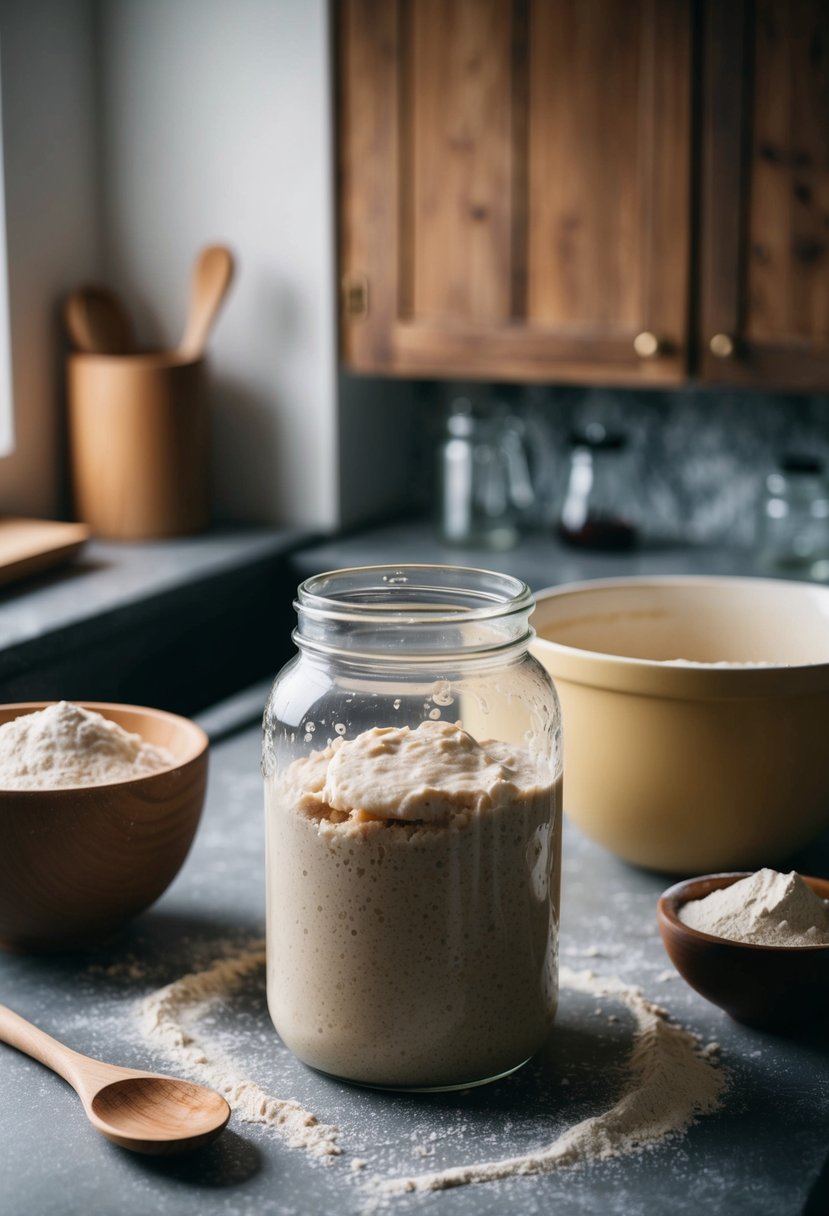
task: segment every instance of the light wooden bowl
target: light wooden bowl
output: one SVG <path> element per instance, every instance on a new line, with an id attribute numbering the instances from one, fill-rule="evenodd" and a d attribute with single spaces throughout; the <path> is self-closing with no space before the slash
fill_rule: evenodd
<path id="1" fill-rule="evenodd" d="M 734 1019 L 753 1026 L 775 1029 L 825 1017 L 829 1012 L 829 946 L 775 947 L 742 943 L 704 933 L 683 923 L 678 916 L 680 907 L 748 876 L 746 872 L 705 876 L 677 883 L 662 894 L 657 904 L 657 920 L 665 949 L 683 979 L 703 997 L 721 1008 Z M 821 899 L 829 899 L 829 880 L 801 875 L 802 879 Z"/>
<path id="2" fill-rule="evenodd" d="M 172 882 L 186 857 L 200 819 L 206 789 L 208 740 L 202 729 L 188 719 L 156 709 L 117 704 L 82 702 L 83 707 L 96 711 L 149 742 L 169 749 L 178 760 L 175 766 L 144 777 L 103 785 L 41 790 L 0 790 L 0 947 L 17 952 L 89 948 L 116 935 L 128 921 L 152 904 Z M 0 705 L 0 724 L 46 707 L 51 701 Z"/>

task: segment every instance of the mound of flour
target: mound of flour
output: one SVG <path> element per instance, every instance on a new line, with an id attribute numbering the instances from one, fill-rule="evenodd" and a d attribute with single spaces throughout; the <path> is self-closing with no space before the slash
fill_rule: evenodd
<path id="1" fill-rule="evenodd" d="M 116 722 L 64 700 L 41 711 L 23 715 L 0 726 L 0 790 L 34 790 L 97 785 L 142 777 L 174 765 L 176 759 L 167 749 L 148 743 L 139 735 L 125 731 Z"/>
<path id="2" fill-rule="evenodd" d="M 702 899 L 690 901 L 679 908 L 678 918 L 691 928 L 715 936 L 750 944 L 787 947 L 829 944 L 829 904 L 818 897 L 796 872 L 780 873 L 771 869 L 763 869 L 726 887 L 712 891 Z"/>

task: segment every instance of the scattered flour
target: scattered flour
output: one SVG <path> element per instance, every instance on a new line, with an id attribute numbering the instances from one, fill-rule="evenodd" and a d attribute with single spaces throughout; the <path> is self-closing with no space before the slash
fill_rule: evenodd
<path id="1" fill-rule="evenodd" d="M 146 979 L 149 974 L 148 967 L 132 955 L 130 955 L 125 959 L 107 965 L 92 963 L 87 967 L 87 971 L 91 974 L 101 975 L 110 978 L 125 978 L 133 980 L 139 980 Z"/>
<path id="2" fill-rule="evenodd" d="M 257 943 L 249 949 L 215 962 L 204 971 L 189 974 L 144 998 L 140 1008 L 142 1028 L 147 1038 L 160 1045 L 181 1068 L 194 1074 L 222 1094 L 243 1121 L 263 1124 L 287 1141 L 291 1147 L 300 1147 L 319 1157 L 329 1158 L 342 1152 L 337 1143 L 339 1132 L 337 1127 L 320 1123 L 315 1115 L 294 1101 L 272 1097 L 238 1071 L 237 1065 L 228 1058 L 198 1030 L 198 1024 L 214 1003 L 226 996 L 247 976 L 266 965 L 264 943 Z"/>
<path id="3" fill-rule="evenodd" d="M 726 1077 L 713 1061 L 720 1048 L 715 1042 L 703 1048 L 690 1032 L 666 1020 L 666 1010 L 644 998 L 640 990 L 614 978 L 600 978 L 590 971 L 563 969 L 561 975 L 562 988 L 624 1005 L 633 1015 L 635 1027 L 627 1087 L 613 1107 L 566 1130 L 552 1143 L 526 1155 L 410 1176 L 371 1180 L 365 1184 L 378 1202 L 403 1193 L 437 1191 L 472 1183 L 548 1173 L 574 1165 L 617 1157 L 654 1144 L 685 1129 L 700 1116 L 720 1107 Z M 340 1153 L 338 1127 L 323 1124 L 296 1102 L 268 1096 L 199 1031 L 199 1024 L 215 1002 L 226 996 L 244 979 L 265 966 L 264 944 L 258 943 L 211 964 L 205 971 L 190 974 L 143 999 L 140 1009 L 142 1028 L 150 1041 L 160 1044 L 175 1063 L 219 1090 L 244 1121 L 263 1123 L 294 1147 L 301 1147 L 327 1160 Z M 350 1163 L 356 1176 L 371 1165 L 360 1156 Z M 434 1147 L 424 1146 L 419 1156 L 432 1156 Z"/>
<path id="4" fill-rule="evenodd" d="M 43 789 L 97 785 L 142 777 L 174 765 L 175 757 L 168 750 L 146 742 L 140 735 L 125 731 L 118 724 L 97 713 L 62 700 L 40 711 L 20 716 L 0 726 L 0 789 L 12 790 Z"/>
<path id="5" fill-rule="evenodd" d="M 639 990 L 613 978 L 603 979 L 589 971 L 577 972 L 562 970 L 561 986 L 598 997 L 609 997 L 624 1004 L 634 1015 L 636 1031 L 630 1062 L 630 1079 L 627 1088 L 612 1109 L 570 1127 L 549 1145 L 528 1154 L 480 1164 L 472 1164 L 414 1176 L 381 1180 L 373 1184 L 376 1192 L 382 1196 L 443 1190 L 463 1185 L 552 1172 L 565 1167 L 617 1157 L 654 1144 L 690 1125 L 696 1118 L 719 1108 L 725 1083 L 724 1075 L 711 1061 L 717 1050 L 715 1043 L 701 1051 L 697 1040 L 686 1030 L 665 1020 L 665 1011 L 647 1000 Z"/>
<path id="6" fill-rule="evenodd" d="M 748 877 L 681 906 L 678 911 L 679 919 L 689 927 L 711 935 L 750 944 L 783 947 L 829 945 L 829 903 L 819 898 L 796 872 L 785 874 L 769 869 L 762 869 Z"/>

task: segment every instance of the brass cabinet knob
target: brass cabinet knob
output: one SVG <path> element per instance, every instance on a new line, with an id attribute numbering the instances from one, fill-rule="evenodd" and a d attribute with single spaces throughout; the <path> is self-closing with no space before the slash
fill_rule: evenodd
<path id="1" fill-rule="evenodd" d="M 636 335 L 633 344 L 635 352 L 641 359 L 650 359 L 658 357 L 664 352 L 665 343 L 656 334 L 650 331 L 644 331 Z"/>
<path id="2" fill-rule="evenodd" d="M 348 273 L 343 276 L 342 283 L 342 293 L 345 312 L 349 319 L 361 319 L 367 316 L 369 309 L 369 286 L 368 279 L 364 274 L 354 273 Z"/>
<path id="3" fill-rule="evenodd" d="M 717 333 L 710 338 L 709 345 L 709 350 L 716 358 L 725 360 L 733 358 L 735 351 L 735 342 L 732 336 L 725 333 Z"/>

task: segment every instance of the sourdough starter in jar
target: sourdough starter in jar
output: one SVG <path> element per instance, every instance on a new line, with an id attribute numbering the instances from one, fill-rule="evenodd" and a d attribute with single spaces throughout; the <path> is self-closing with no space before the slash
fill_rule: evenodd
<path id="1" fill-rule="evenodd" d="M 432 715 L 413 725 L 392 725 L 401 698 L 373 697 L 376 724 L 353 733 L 338 721 L 330 732 L 305 732 L 317 745 L 266 769 L 268 1002 L 273 1021 L 285 1044 L 303 1061 L 334 1076 L 371 1085 L 410 1088 L 441 1088 L 477 1084 L 514 1070 L 540 1048 L 549 1033 L 556 1011 L 561 815 L 561 780 L 558 750 L 475 737 L 453 720 Z M 456 701 L 453 715 L 469 703 L 469 721 L 481 726 L 483 698 Z M 530 667 L 527 687 L 547 693 L 546 675 Z M 535 662 L 519 648 L 509 662 L 522 668 Z"/>

